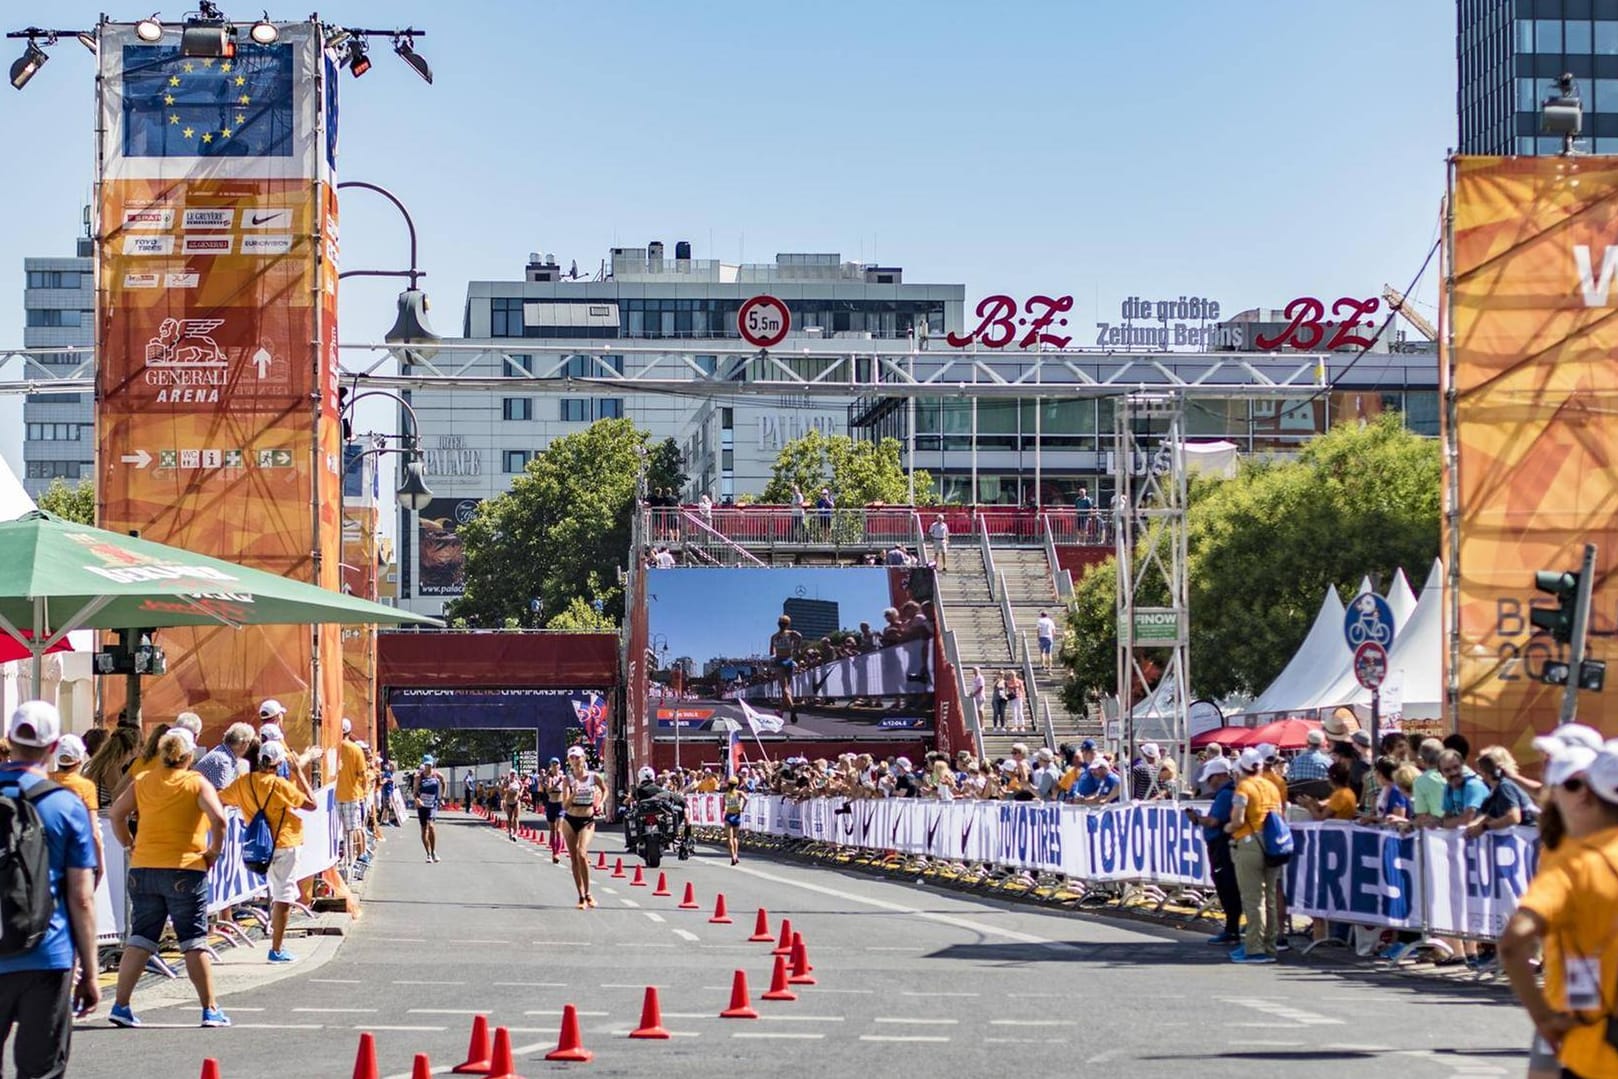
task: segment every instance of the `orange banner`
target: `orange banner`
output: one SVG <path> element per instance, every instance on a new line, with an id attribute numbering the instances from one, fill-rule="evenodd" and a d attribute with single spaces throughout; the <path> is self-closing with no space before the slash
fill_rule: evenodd
<path id="1" fill-rule="evenodd" d="M 1567 649 L 1530 625 L 1530 608 L 1556 604 L 1533 587 L 1535 570 L 1578 570 L 1586 542 L 1599 547 L 1587 658 L 1612 659 L 1615 595 L 1608 582 L 1618 551 L 1618 430 L 1612 418 L 1618 406 L 1618 295 L 1618 162 L 1601 157 L 1462 158 L 1452 165 L 1453 281 L 1447 304 L 1454 340 L 1443 365 L 1447 389 L 1455 394 L 1454 422 L 1445 430 L 1452 449 L 1447 491 L 1456 524 L 1449 545 L 1459 577 L 1458 624 L 1452 626 L 1451 672 L 1459 689 L 1459 727 L 1475 747 L 1497 743 L 1532 761 L 1531 734 L 1555 726 L 1563 688 L 1539 682 L 1546 661 L 1567 659 Z M 1579 719 L 1618 736 L 1618 685 L 1603 693 L 1579 693 Z"/>
<path id="2" fill-rule="evenodd" d="M 344 667 L 343 714 L 353 720 L 358 737 L 376 746 L 376 630 L 369 626 L 345 627 L 342 633 Z M 343 588 L 346 593 L 376 601 L 378 578 L 378 509 L 373 505 L 347 505 L 343 514 Z"/>

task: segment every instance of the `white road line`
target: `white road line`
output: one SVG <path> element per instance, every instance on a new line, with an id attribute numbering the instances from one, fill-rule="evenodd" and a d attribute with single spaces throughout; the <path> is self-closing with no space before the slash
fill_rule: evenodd
<path id="1" fill-rule="evenodd" d="M 375 1014 L 379 1009 L 373 1008 L 294 1007 L 290 1010 L 294 1013 L 339 1014 Z"/>
<path id="2" fill-rule="evenodd" d="M 775 1015 L 763 1014 L 759 1017 L 764 1020 L 800 1022 L 845 1022 L 845 1016 L 824 1016 L 779 1014 Z"/>
<path id="3" fill-rule="evenodd" d="M 643 989 L 647 987 L 646 983 L 601 983 L 598 988 L 607 989 Z"/>
<path id="4" fill-rule="evenodd" d="M 625 907 L 629 908 L 638 909 L 640 905 L 638 902 L 628 898 L 624 898 L 621 902 Z"/>
<path id="5" fill-rule="evenodd" d="M 689 942 L 699 942 L 700 938 L 695 933 L 682 929 L 677 928 L 671 931 L 676 935 Z"/>
<path id="6" fill-rule="evenodd" d="M 397 1025 L 356 1025 L 351 1029 L 363 1031 L 402 1032 L 444 1032 L 447 1028 L 443 1026 Z"/>
<path id="7" fill-rule="evenodd" d="M 915 991 L 903 991 L 900 995 L 905 997 L 924 998 L 975 998 L 981 995 L 976 992 Z"/>
<path id="8" fill-rule="evenodd" d="M 469 1015 L 488 1014 L 494 1009 L 482 1008 L 448 1009 L 436 1008 L 413 1008 L 407 1010 L 406 1014 L 437 1015 Z"/>
<path id="9" fill-rule="evenodd" d="M 1027 1027 L 1059 1027 L 1076 1025 L 1073 1021 L 1063 1020 L 1033 1020 L 1011 1019 L 994 1019 L 989 1021 L 989 1025 L 994 1026 Z"/>
<path id="10" fill-rule="evenodd" d="M 864 1042 L 930 1043 L 947 1043 L 951 1039 L 946 1036 L 896 1035 L 861 1035 L 858 1039 Z"/>
<path id="11" fill-rule="evenodd" d="M 568 983 L 532 982 L 495 982 L 491 984 L 496 987 L 546 988 L 566 988 Z"/>
<path id="12" fill-rule="evenodd" d="M 421 980 L 395 980 L 391 983 L 395 985 L 424 986 L 461 986 L 467 984 L 463 981 L 443 981 Z"/>
<path id="13" fill-rule="evenodd" d="M 592 946 L 594 942 L 586 941 L 539 940 L 535 940 L 530 942 L 532 946 L 551 946 L 584 947 Z"/>
<path id="14" fill-rule="evenodd" d="M 309 978 L 310 983 L 329 984 L 352 985 L 364 984 L 361 980 L 354 979 Z"/>
<path id="15" fill-rule="evenodd" d="M 478 939 L 475 938 L 471 939 L 453 939 L 448 941 L 449 944 L 468 945 L 479 945 L 506 946 L 510 944 L 508 940 Z"/>
<path id="16" fill-rule="evenodd" d="M 872 1021 L 878 1024 L 944 1025 L 958 1025 L 960 1020 L 953 1018 L 912 1017 L 874 1017 Z"/>
<path id="17" fill-rule="evenodd" d="M 876 990 L 866 989 L 834 988 L 816 987 L 805 987 L 804 991 L 815 994 L 841 994 L 870 995 L 874 994 Z"/>
<path id="18" fill-rule="evenodd" d="M 732 1034 L 732 1039 L 787 1039 L 804 1040 L 821 1039 L 825 1037 L 824 1033 L 814 1032 L 776 1032 L 754 1031 L 737 1031 Z"/>
<path id="19" fill-rule="evenodd" d="M 661 915 L 653 911 L 644 911 L 643 914 L 651 921 L 657 923 L 662 923 L 666 920 Z"/>
<path id="20" fill-rule="evenodd" d="M 561 1016 L 564 1012 L 560 1009 L 524 1010 L 523 1015 L 534 1016 Z M 589 1011 L 579 1010 L 575 1013 L 581 1017 L 607 1017 L 610 1013 L 603 1011 Z"/>
<path id="21" fill-rule="evenodd" d="M 669 1035 L 674 1038 L 682 1038 L 701 1037 L 700 1032 L 692 1031 L 668 1031 Z M 605 1031 L 609 1036 L 619 1038 L 627 1037 L 631 1033 L 631 1029 L 627 1028 Z"/>
<path id="22" fill-rule="evenodd" d="M 1039 1039 L 1033 1039 L 1025 1037 L 1011 1038 L 985 1037 L 979 1040 L 985 1044 L 1014 1044 L 1019 1045 L 1042 1044 L 1069 1044 L 1069 1039 L 1063 1038 Z"/>
<path id="23" fill-rule="evenodd" d="M 716 1018 L 718 1013 L 681 1013 L 664 1011 L 661 1016 L 665 1019 L 676 1019 L 689 1020 L 694 1019 L 698 1020 Z"/>
<path id="24" fill-rule="evenodd" d="M 615 896 L 619 893 L 615 889 L 606 886 L 602 886 L 601 890 L 606 894 Z"/>
<path id="25" fill-rule="evenodd" d="M 232 1022 L 232 1029 L 297 1030 L 319 1030 L 324 1029 L 323 1024 L 285 1024 L 246 1022 Z M 238 1011 L 241 1009 L 233 1008 L 232 1011 Z"/>

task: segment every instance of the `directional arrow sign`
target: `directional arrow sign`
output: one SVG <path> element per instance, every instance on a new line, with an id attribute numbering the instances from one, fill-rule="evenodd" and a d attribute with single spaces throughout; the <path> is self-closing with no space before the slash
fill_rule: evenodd
<path id="1" fill-rule="evenodd" d="M 122 455 L 119 460 L 125 464 L 132 464 L 138 469 L 146 469 L 153 457 L 146 451 L 141 448 L 134 453 Z"/>
<path id="2" fill-rule="evenodd" d="M 267 349 L 261 347 L 251 356 L 251 361 L 256 367 L 258 379 L 262 380 L 266 378 L 268 370 L 274 359 Z"/>

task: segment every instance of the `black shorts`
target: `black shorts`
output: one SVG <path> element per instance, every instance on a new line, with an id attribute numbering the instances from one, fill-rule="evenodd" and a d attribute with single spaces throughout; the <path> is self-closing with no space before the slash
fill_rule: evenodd
<path id="1" fill-rule="evenodd" d="M 424 826 L 434 822 L 436 815 L 436 807 L 428 807 L 417 804 L 417 812 L 419 823 Z"/>
<path id="2" fill-rule="evenodd" d="M 595 820 L 595 816 L 576 816 L 572 814 L 564 814 L 563 819 L 567 824 L 571 825 L 575 832 L 581 831 L 586 827 L 594 826 Z"/>

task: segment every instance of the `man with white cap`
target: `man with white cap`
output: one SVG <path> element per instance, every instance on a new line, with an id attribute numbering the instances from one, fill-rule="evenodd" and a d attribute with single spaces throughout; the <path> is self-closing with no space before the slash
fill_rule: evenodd
<path id="1" fill-rule="evenodd" d="M 336 796 L 341 827 L 345 835 L 345 859 L 367 866 L 371 858 L 365 843 L 364 801 L 366 792 L 367 760 L 365 750 L 353 737 L 353 726 L 350 719 L 344 717 L 341 721 L 342 741 L 339 748 L 336 784 Z"/>
<path id="2" fill-rule="evenodd" d="M 69 733 L 61 735 L 55 753 L 55 770 L 48 776 L 53 782 L 74 792 L 84 804 L 92 822 L 96 824 L 100 806 L 96 784 L 81 774 L 82 766 L 89 757 L 83 740 L 77 735 Z M 98 825 L 92 829 L 97 859 L 95 882 L 99 884 L 105 862 L 101 830 Z"/>
<path id="3" fill-rule="evenodd" d="M 1156 792 L 1162 753 L 1160 746 L 1152 741 L 1139 745 L 1140 758 L 1132 764 L 1130 771 L 1130 796 L 1132 800 L 1139 801 L 1151 798 Z"/>
<path id="4" fill-rule="evenodd" d="M 1241 895 L 1232 858 L 1230 838 L 1223 829 L 1230 822 L 1235 790 L 1231 762 L 1222 756 L 1210 759 L 1203 767 L 1202 778 L 1212 792 L 1212 801 L 1208 813 L 1202 814 L 1193 807 L 1186 807 L 1185 814 L 1196 824 L 1203 828 L 1205 844 L 1209 853 L 1210 871 L 1226 919 L 1223 931 L 1208 939 L 1209 944 L 1238 945 L 1241 941 L 1240 930 L 1242 915 Z"/>
<path id="5" fill-rule="evenodd" d="M 1267 865 L 1261 830 L 1271 812 L 1280 812 L 1283 804 L 1274 785 L 1263 774 L 1263 760 L 1257 748 L 1247 748 L 1240 753 L 1237 766 L 1239 777 L 1231 807 L 1231 820 L 1223 828 L 1232 841 L 1232 855 L 1246 923 L 1243 943 L 1230 954 L 1234 963 L 1275 963 L 1280 925 L 1278 896 L 1280 868 Z"/>
<path id="6" fill-rule="evenodd" d="M 1567 833 L 1560 843 L 1540 856 L 1539 869 L 1498 940 L 1499 957 L 1513 989 L 1534 1023 L 1537 1035 L 1529 1066 L 1547 1073 L 1581 1079 L 1618 1074 L 1618 1051 L 1609 1032 L 1614 1021 L 1613 985 L 1618 984 L 1618 939 L 1611 930 L 1618 911 L 1618 740 L 1593 750 L 1576 731 L 1572 743 L 1552 735 L 1534 740 L 1534 746 L 1550 758 L 1544 773 L 1549 799 L 1547 814 L 1557 814 Z M 1539 983 L 1532 962 L 1542 943 L 1553 943 L 1544 953 L 1544 988 Z"/>
<path id="7" fill-rule="evenodd" d="M 1075 799 L 1081 803 L 1089 805 L 1101 805 L 1116 801 L 1122 788 L 1121 778 L 1112 768 L 1110 762 L 1104 757 L 1098 754 L 1088 767 L 1093 780 L 1093 792 Z"/>
<path id="8" fill-rule="evenodd" d="M 0 958 L 0 1049 L 6 1032 L 16 1026 L 13 1050 L 16 1075 L 23 1077 L 52 1077 L 66 1075 L 74 1016 L 88 1015 L 99 1002 L 94 896 L 97 856 L 92 837 L 96 825 L 80 799 L 46 779 L 45 769 L 58 748 L 60 721 L 56 708 L 45 701 L 29 701 L 15 709 L 6 730 L 12 749 L 10 760 L 0 765 L 0 797 L 29 804 L 36 813 L 46 841 L 50 907 L 43 936 L 33 947 Z"/>

